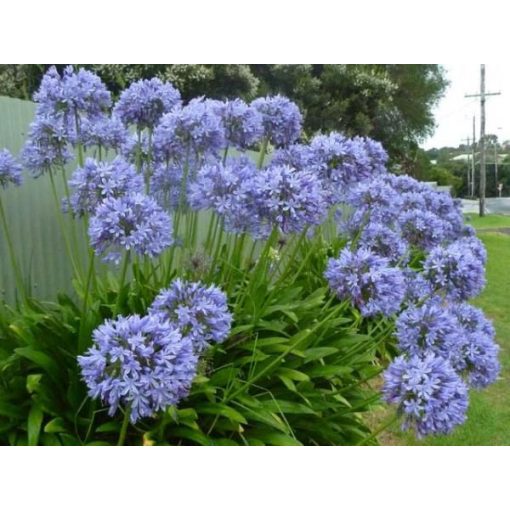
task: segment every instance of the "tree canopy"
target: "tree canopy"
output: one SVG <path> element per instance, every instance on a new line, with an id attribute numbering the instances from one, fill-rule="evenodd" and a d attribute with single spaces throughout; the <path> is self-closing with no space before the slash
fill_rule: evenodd
<path id="1" fill-rule="evenodd" d="M 84 66 L 99 74 L 116 96 L 133 81 L 156 76 L 174 83 L 180 90 L 185 100 L 202 95 L 214 98 L 240 97 L 249 100 L 261 95 L 281 93 L 296 101 L 304 113 L 305 137 L 310 137 L 318 132 L 341 131 L 350 136 L 358 135 L 369 136 L 382 142 L 393 160 L 409 171 L 415 165 L 418 143 L 434 130 L 433 107 L 442 96 L 448 84 L 442 67 L 435 64 L 401 65 L 391 64 L 331 65 L 313 64 L 195 64 L 191 65 L 175 64 L 152 65 L 136 64 L 88 64 Z M 29 99 L 37 88 L 43 73 L 50 65 L 0 65 L 0 94 Z"/>

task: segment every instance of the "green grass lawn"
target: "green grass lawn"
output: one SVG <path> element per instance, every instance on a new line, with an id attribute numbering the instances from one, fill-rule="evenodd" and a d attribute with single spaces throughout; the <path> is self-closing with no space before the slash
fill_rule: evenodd
<path id="1" fill-rule="evenodd" d="M 510 215 L 498 215 L 494 214 L 481 217 L 475 214 L 469 214 L 465 216 L 466 222 L 471 225 L 477 229 L 494 228 L 510 228 Z"/>
<path id="2" fill-rule="evenodd" d="M 433 445 L 438 446 L 469 445 L 510 445 L 510 389 L 508 383 L 510 379 L 510 272 L 507 268 L 510 261 L 510 235 L 480 231 L 479 236 L 484 243 L 488 251 L 487 277 L 488 283 L 484 293 L 472 302 L 482 308 L 494 322 L 497 334 L 497 341 L 501 347 L 500 358 L 502 368 L 500 380 L 485 390 L 470 392 L 470 406 L 466 423 L 458 428 L 449 436 L 429 438 L 420 441 L 411 434 L 401 432 L 397 423 L 378 437 L 381 444 L 402 445 Z M 493 228 L 497 217 L 489 216 L 476 223 L 483 228 L 488 224 Z M 390 411 L 385 408 L 381 422 L 391 417 Z M 507 224 L 498 226 L 510 226 L 510 217 L 502 217 L 507 219 Z"/>

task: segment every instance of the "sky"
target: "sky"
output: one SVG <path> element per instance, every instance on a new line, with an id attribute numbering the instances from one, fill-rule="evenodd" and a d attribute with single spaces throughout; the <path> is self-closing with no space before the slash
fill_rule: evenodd
<path id="1" fill-rule="evenodd" d="M 472 117 L 476 115 L 476 136 L 478 140 L 480 133 L 480 98 L 464 98 L 465 94 L 480 93 L 480 64 L 442 64 L 446 71 L 447 78 L 450 84 L 445 94 L 436 107 L 434 113 L 436 124 L 436 129 L 433 135 L 424 141 L 421 145 L 426 149 L 437 147 L 450 146 L 457 147 L 468 136 L 472 139 Z M 499 141 L 510 140 L 510 76 L 510 66 L 502 64 L 485 64 L 485 84 L 486 92 L 501 92 L 501 96 L 488 96 L 486 102 L 486 134 L 497 134 Z"/>

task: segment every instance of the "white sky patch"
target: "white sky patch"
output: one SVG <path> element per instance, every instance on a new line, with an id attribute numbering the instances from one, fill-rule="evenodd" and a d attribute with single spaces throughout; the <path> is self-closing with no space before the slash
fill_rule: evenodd
<path id="1" fill-rule="evenodd" d="M 442 64 L 446 71 L 447 78 L 450 84 L 444 96 L 440 101 L 434 111 L 436 126 L 434 134 L 423 142 L 422 146 L 426 149 L 448 146 L 456 147 L 461 143 L 465 143 L 464 139 L 468 136 L 472 139 L 472 122 L 473 114 L 476 118 L 476 137 L 478 141 L 480 134 L 480 98 L 464 98 L 465 94 L 479 93 L 480 87 L 480 64 Z M 488 96 L 486 102 L 486 134 L 497 134 L 499 141 L 510 140 L 510 67 L 503 64 L 486 64 L 486 92 L 501 92 L 501 96 Z"/>

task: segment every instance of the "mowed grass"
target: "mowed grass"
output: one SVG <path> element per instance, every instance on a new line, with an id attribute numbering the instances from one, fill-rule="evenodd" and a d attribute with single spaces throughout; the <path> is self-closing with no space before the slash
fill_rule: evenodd
<path id="1" fill-rule="evenodd" d="M 415 438 L 413 434 L 400 431 L 400 424 L 395 424 L 379 436 L 379 443 L 389 445 L 431 445 L 435 446 L 476 445 L 510 445 L 510 290 L 510 271 L 507 267 L 510 263 L 510 235 L 493 232 L 482 232 L 488 222 L 492 229 L 496 219 L 489 216 L 478 222 L 482 228 L 479 232 L 479 237 L 484 243 L 488 252 L 487 275 L 487 286 L 482 295 L 473 301 L 474 305 L 481 307 L 494 322 L 498 342 L 501 348 L 500 359 L 502 368 L 500 378 L 496 383 L 481 391 L 471 390 L 468 418 L 465 424 L 457 428 L 451 435 L 420 440 Z M 380 417 L 381 423 L 391 417 L 394 410 L 385 408 Z M 509 220 L 507 224 L 510 228 L 510 217 L 503 217 Z"/>
<path id="2" fill-rule="evenodd" d="M 481 217 L 475 214 L 465 215 L 466 222 L 475 228 L 481 230 L 489 228 L 510 228 L 510 215 L 498 215 L 494 214 Z"/>

